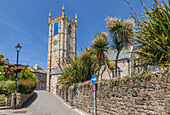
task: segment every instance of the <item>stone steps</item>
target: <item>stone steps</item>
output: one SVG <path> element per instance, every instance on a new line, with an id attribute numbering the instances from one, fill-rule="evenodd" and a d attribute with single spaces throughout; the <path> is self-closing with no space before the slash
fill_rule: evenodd
<path id="1" fill-rule="evenodd" d="M 0 102 L 0 106 L 6 106 L 6 103 L 1 101 Z"/>
<path id="2" fill-rule="evenodd" d="M 0 110 L 13 109 L 11 107 L 5 106 L 0 106 Z"/>

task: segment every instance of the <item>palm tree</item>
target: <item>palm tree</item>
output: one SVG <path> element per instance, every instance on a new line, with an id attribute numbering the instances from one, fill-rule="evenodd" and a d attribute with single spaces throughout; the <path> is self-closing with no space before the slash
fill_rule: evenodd
<path id="1" fill-rule="evenodd" d="M 85 75 L 87 76 L 85 77 L 90 76 L 90 79 L 92 75 L 96 73 L 98 69 L 98 64 L 99 66 L 97 58 L 95 54 L 95 51 L 91 48 L 87 48 L 89 49 L 85 48 L 87 49 L 79 55 L 79 61 L 82 67 L 83 66 L 84 66 L 84 70 L 87 71 L 84 73 L 88 73 Z"/>
<path id="2" fill-rule="evenodd" d="M 138 49 L 133 52 L 139 55 L 139 56 L 140 57 L 135 60 L 140 60 L 140 66 L 148 67 L 146 66 L 149 65 L 151 66 L 149 67 L 165 67 L 169 66 L 170 62 L 170 7 L 170 1 L 168 0 L 166 5 L 163 1 L 152 0 L 154 1 L 153 7 L 149 7 L 150 11 L 148 11 L 143 2 L 140 0 L 142 5 L 144 6 L 145 10 L 142 14 L 144 14 L 144 16 L 143 16 L 139 14 L 138 16 L 134 11 L 130 4 L 130 3 L 125 0 L 123 1 L 127 2 L 132 10 L 133 14 L 132 12 L 131 14 L 135 21 L 138 27 L 137 30 L 136 35 L 133 39 L 137 45 L 136 48 L 136 49 Z M 142 16 L 142 19 L 140 19 L 141 17 Z"/>
<path id="3" fill-rule="evenodd" d="M 108 38 L 108 34 L 103 32 L 101 33 L 102 32 L 98 32 L 94 37 L 94 39 L 91 46 L 95 51 L 96 52 L 96 56 L 99 62 L 98 74 L 98 78 L 99 76 L 100 70 L 102 65 L 103 65 L 107 66 L 105 58 L 106 58 L 105 53 L 108 49 L 109 48 L 108 45 L 109 45 Z M 102 74 L 99 79 L 99 80 L 103 79 L 101 78 Z"/>
<path id="4" fill-rule="evenodd" d="M 96 71 L 98 67 L 98 61 L 95 54 L 94 50 L 91 48 L 87 49 L 86 47 L 86 50 L 84 52 L 80 53 L 79 57 L 75 56 L 71 61 L 71 63 L 68 67 L 64 69 L 62 76 L 59 77 L 59 82 L 62 86 L 67 87 L 74 84 L 75 83 L 83 82 L 91 79 L 92 74 L 96 73 L 98 71 Z"/>
<path id="5" fill-rule="evenodd" d="M 110 47 L 112 49 L 116 49 L 117 51 L 117 53 L 115 63 L 115 67 L 114 71 L 115 75 L 113 76 L 117 77 L 117 61 L 119 57 L 119 55 L 124 46 L 125 46 L 129 45 L 131 40 L 129 38 L 133 35 L 134 31 L 133 32 L 134 26 L 134 21 L 130 19 L 128 19 L 124 20 L 124 21 L 118 18 L 106 18 L 106 20 L 107 28 L 109 29 L 109 33 L 111 34 L 112 39 L 112 43 Z"/>

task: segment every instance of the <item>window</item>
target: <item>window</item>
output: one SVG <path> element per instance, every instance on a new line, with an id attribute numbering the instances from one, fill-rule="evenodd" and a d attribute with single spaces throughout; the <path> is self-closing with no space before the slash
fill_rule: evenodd
<path id="1" fill-rule="evenodd" d="M 69 24 L 68 29 L 68 33 L 70 36 L 71 32 L 71 24 Z"/>
<path id="2" fill-rule="evenodd" d="M 40 74 L 39 77 L 40 81 L 42 79 Z"/>
<path id="3" fill-rule="evenodd" d="M 53 35 L 58 34 L 59 22 L 55 22 L 53 26 Z"/>

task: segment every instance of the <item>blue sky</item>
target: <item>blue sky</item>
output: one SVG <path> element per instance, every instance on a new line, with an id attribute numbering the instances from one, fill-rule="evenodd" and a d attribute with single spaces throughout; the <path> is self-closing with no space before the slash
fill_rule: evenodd
<path id="1" fill-rule="evenodd" d="M 78 15 L 77 41 L 77 54 L 78 54 L 87 47 L 89 47 L 92 41 L 92 37 L 99 31 L 107 32 L 105 18 L 109 16 L 112 17 L 118 17 L 124 19 L 132 19 L 129 13 L 130 9 L 126 3 L 122 0 L 0 0 L 0 53 L 4 54 L 5 57 L 9 58 L 10 63 L 16 63 L 16 52 L 15 47 L 19 42 L 22 47 L 20 52 L 19 63 L 22 64 L 27 64 L 31 66 L 38 64 L 42 68 L 46 69 L 47 65 L 47 50 L 48 42 L 47 44 L 48 36 L 48 13 L 50 9 L 52 13 L 52 18 L 54 18 L 61 14 L 62 7 L 63 3 L 65 7 L 65 15 L 72 19 L 76 18 L 75 17 L 76 12 Z M 129 0 L 132 4 L 133 8 L 138 12 L 144 11 L 142 7 L 139 0 Z M 153 2 L 150 0 L 143 0 L 146 5 L 148 6 Z"/>

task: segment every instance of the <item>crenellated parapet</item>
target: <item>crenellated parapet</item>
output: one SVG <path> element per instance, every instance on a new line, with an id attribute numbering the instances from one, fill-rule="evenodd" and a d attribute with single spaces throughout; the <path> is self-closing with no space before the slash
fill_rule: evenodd
<path id="1" fill-rule="evenodd" d="M 65 16 L 65 11 L 64 6 L 63 4 L 62 11 L 62 15 L 60 16 L 61 15 L 57 15 L 59 16 L 51 19 L 51 9 L 49 12 L 49 24 L 59 21 L 61 19 L 67 20 L 68 21 L 74 24 L 75 24 L 75 25 L 77 29 L 77 14 L 76 12 L 75 19 L 76 20 L 74 20 L 70 18 L 67 17 L 69 16 Z"/>

